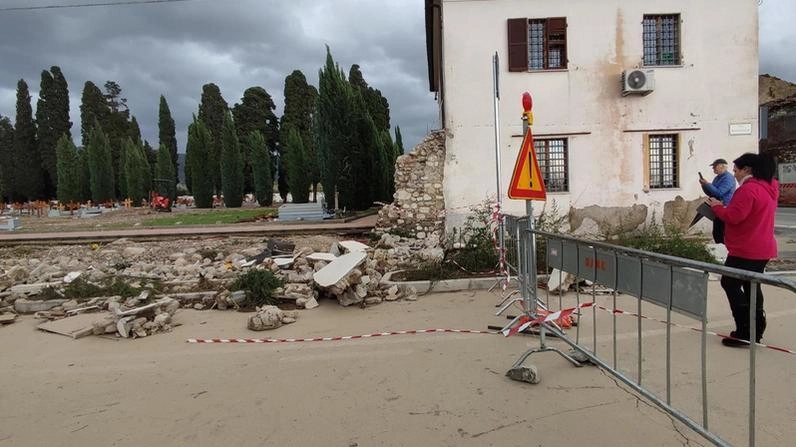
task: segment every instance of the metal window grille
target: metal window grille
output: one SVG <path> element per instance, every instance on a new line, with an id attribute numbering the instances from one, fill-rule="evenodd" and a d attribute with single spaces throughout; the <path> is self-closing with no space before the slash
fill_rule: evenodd
<path id="1" fill-rule="evenodd" d="M 544 69 L 545 24 L 545 20 L 529 20 L 528 45 L 528 66 L 529 70 L 539 70 Z"/>
<path id="2" fill-rule="evenodd" d="M 544 182 L 546 191 L 553 192 L 568 192 L 569 188 L 568 161 L 567 139 L 539 139 L 534 141 L 535 150 Z"/>
<path id="3" fill-rule="evenodd" d="M 645 15 L 643 21 L 643 35 L 644 65 L 678 65 L 681 63 L 680 58 L 680 17 L 678 13 L 671 15 Z"/>
<path id="4" fill-rule="evenodd" d="M 678 152 L 677 143 L 678 139 L 676 134 L 669 135 L 651 135 L 649 138 L 649 158 L 650 188 L 674 188 L 678 187 L 678 169 L 677 158 Z"/>

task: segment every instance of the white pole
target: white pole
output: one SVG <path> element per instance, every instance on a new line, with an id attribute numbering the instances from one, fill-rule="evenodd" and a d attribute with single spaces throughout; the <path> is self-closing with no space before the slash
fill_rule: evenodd
<path id="1" fill-rule="evenodd" d="M 493 65 L 493 89 L 494 127 L 495 150 L 496 168 L 496 188 L 498 220 L 499 248 L 499 255 L 501 271 L 505 268 L 504 262 L 505 252 L 504 220 L 503 219 L 501 181 L 500 133 L 499 103 L 500 99 L 499 84 L 499 60 L 498 53 L 495 52 L 492 59 Z"/>

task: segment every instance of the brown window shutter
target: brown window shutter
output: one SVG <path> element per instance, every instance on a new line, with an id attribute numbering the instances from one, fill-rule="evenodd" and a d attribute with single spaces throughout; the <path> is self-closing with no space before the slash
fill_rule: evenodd
<path id="1" fill-rule="evenodd" d="M 527 18 L 515 18 L 507 20 L 508 26 L 508 64 L 510 72 L 523 72 L 528 70 L 528 22 Z"/>
<path id="2" fill-rule="evenodd" d="M 566 35 L 567 28 L 566 17 L 557 17 L 553 18 L 548 18 L 546 22 L 546 39 L 545 43 L 547 49 L 551 44 L 561 49 L 561 68 L 566 68 L 568 60 L 567 57 L 567 42 Z M 549 60 L 549 58 L 546 58 L 546 67 Z"/>

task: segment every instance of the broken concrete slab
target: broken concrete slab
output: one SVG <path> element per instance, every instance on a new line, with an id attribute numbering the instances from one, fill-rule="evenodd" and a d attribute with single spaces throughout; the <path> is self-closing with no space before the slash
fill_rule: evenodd
<path id="1" fill-rule="evenodd" d="M 307 256 L 307 259 L 314 261 L 326 261 L 330 262 L 335 260 L 339 256 L 337 256 L 332 253 L 315 252 Z"/>
<path id="2" fill-rule="evenodd" d="M 70 300 L 65 299 L 43 300 L 29 300 L 21 298 L 14 301 L 14 309 L 17 313 L 24 314 L 28 314 L 43 311 L 47 311 L 62 305 Z"/>
<path id="3" fill-rule="evenodd" d="M 364 251 L 368 250 L 370 248 L 368 245 L 352 240 L 348 240 L 346 241 L 339 241 L 339 245 L 349 252 Z"/>
<path id="4" fill-rule="evenodd" d="M 99 322 L 108 318 L 110 314 L 106 312 L 102 313 L 86 314 L 82 314 L 69 317 L 40 324 L 38 329 L 48 332 L 69 336 L 75 339 L 93 334 L 93 327 L 95 322 Z"/>
<path id="5" fill-rule="evenodd" d="M 340 256 L 320 270 L 314 273 L 313 278 L 316 284 L 321 287 L 328 287 L 333 285 L 344 278 L 367 258 L 366 252 L 358 251 Z"/>
<path id="6" fill-rule="evenodd" d="M 275 264 L 280 268 L 287 268 L 295 262 L 295 258 L 291 256 L 292 257 L 276 257 L 272 258 Z"/>
<path id="7" fill-rule="evenodd" d="M 9 324 L 13 323 L 17 317 L 17 316 L 18 315 L 9 313 L 10 314 L 1 314 L 0 317 L 0 325 Z"/>

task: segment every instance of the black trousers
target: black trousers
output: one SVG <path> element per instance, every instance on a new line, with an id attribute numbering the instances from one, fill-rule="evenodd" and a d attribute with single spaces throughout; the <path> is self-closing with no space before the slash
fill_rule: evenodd
<path id="1" fill-rule="evenodd" d="M 724 243 L 725 223 L 716 217 L 715 217 L 713 222 L 713 226 L 712 235 L 715 243 Z"/>
<path id="2" fill-rule="evenodd" d="M 736 326 L 737 338 L 748 339 L 750 330 L 750 316 L 751 282 L 728 276 L 721 276 L 721 286 L 725 290 Z M 724 266 L 762 273 L 769 260 L 753 260 L 732 256 L 727 256 Z M 756 334 L 759 341 L 765 328 L 764 299 L 760 285 L 758 282 L 756 297 Z"/>

